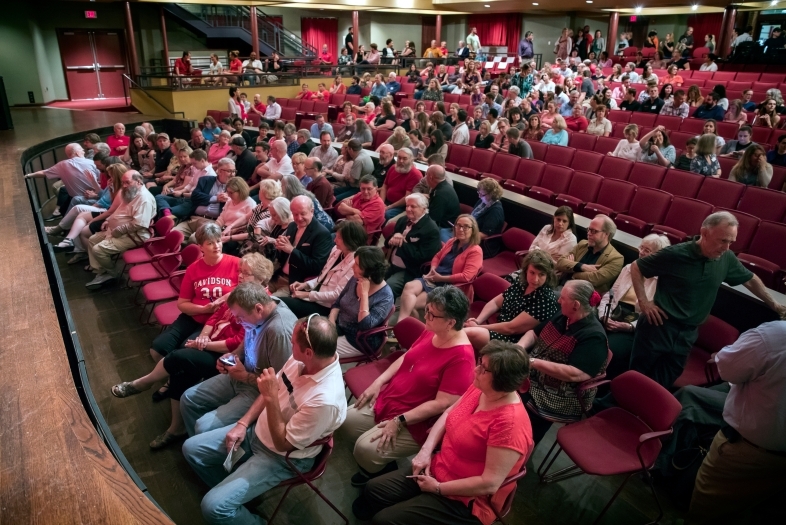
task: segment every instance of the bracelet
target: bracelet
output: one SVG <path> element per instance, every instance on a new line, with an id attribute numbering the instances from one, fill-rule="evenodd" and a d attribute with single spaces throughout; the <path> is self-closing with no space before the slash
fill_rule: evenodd
<path id="1" fill-rule="evenodd" d="M 237 424 L 242 426 L 248 429 L 248 425 L 242 421 L 238 419 Z"/>

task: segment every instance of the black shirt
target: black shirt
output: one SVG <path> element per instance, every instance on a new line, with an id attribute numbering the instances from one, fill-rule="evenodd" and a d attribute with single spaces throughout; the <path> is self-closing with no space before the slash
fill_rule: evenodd
<path id="1" fill-rule="evenodd" d="M 494 140 L 494 134 L 489 134 L 483 139 L 479 133 L 475 139 L 475 143 L 474 145 L 476 148 L 489 149 Z"/>
<path id="2" fill-rule="evenodd" d="M 429 215 L 434 222 L 441 228 L 450 228 L 452 223 L 454 223 L 460 212 L 459 200 L 455 190 L 447 181 L 443 181 L 429 192 Z"/>
<path id="3" fill-rule="evenodd" d="M 786 37 L 782 36 L 775 38 L 769 38 L 765 41 L 764 46 L 766 48 L 766 52 L 769 53 L 773 52 L 775 49 L 782 48 L 786 45 Z"/>
<path id="4" fill-rule="evenodd" d="M 445 122 L 438 128 L 441 130 L 446 141 L 449 141 L 451 137 L 453 132 L 453 128 L 449 123 Z"/>
<path id="5" fill-rule="evenodd" d="M 620 104 L 620 108 L 624 110 L 631 111 L 640 111 L 641 105 L 637 100 L 635 100 L 630 102 L 626 100 Z"/>
<path id="6" fill-rule="evenodd" d="M 241 154 L 236 157 L 235 162 L 237 172 L 236 173 L 237 176 L 243 178 L 246 182 L 250 179 L 259 163 L 254 154 L 249 149 L 245 149 Z"/>
<path id="7" fill-rule="evenodd" d="M 347 44 L 352 44 L 353 46 L 353 35 L 348 33 L 345 37 L 345 47 L 350 53 L 353 51 L 352 47 Z"/>
<path id="8" fill-rule="evenodd" d="M 156 149 L 155 173 L 160 173 L 166 171 L 169 165 L 170 161 L 173 155 L 171 148 L 167 147 L 165 151 L 161 152 Z"/>
<path id="9" fill-rule="evenodd" d="M 640 107 L 638 111 L 659 114 L 662 107 L 663 107 L 664 103 L 663 99 L 657 97 L 654 99 L 648 99 L 643 102 Z"/>
<path id="10" fill-rule="evenodd" d="M 692 159 L 688 157 L 683 153 L 677 160 L 674 165 L 675 168 L 686 171 L 690 171 L 691 163 Z"/>
<path id="11" fill-rule="evenodd" d="M 305 142 L 298 147 L 296 152 L 300 152 L 303 153 L 308 156 L 311 152 L 316 146 L 316 145 L 310 138 L 309 140 Z"/>
<path id="12" fill-rule="evenodd" d="M 381 164 L 378 158 L 373 158 L 374 168 L 372 174 L 376 179 L 380 189 L 384 183 L 386 175 L 388 171 L 395 163 L 395 159 L 393 159 L 386 165 Z"/>

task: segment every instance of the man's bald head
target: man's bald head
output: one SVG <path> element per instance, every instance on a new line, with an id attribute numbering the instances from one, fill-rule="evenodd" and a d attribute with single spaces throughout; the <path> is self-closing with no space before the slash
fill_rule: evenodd
<path id="1" fill-rule="evenodd" d="M 313 218 L 314 212 L 314 208 L 312 200 L 308 197 L 304 195 L 295 197 L 291 202 L 290 207 L 293 221 L 297 224 L 298 229 L 303 230 L 308 226 Z"/>
<path id="2" fill-rule="evenodd" d="M 80 144 L 76 143 L 71 143 L 66 146 L 65 151 L 66 155 L 69 159 L 76 157 L 84 157 L 84 149 Z"/>

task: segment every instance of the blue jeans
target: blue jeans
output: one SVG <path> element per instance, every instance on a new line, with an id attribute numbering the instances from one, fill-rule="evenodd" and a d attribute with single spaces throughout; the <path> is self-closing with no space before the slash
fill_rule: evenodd
<path id="1" fill-rule="evenodd" d="M 282 455 L 275 453 L 263 445 L 254 432 L 255 425 L 250 425 L 241 446 L 246 453 L 240 461 L 232 473 L 228 474 L 222 465 L 228 454 L 225 443 L 225 436 L 232 426 L 220 428 L 190 438 L 183 444 L 183 452 L 186 460 L 200 477 L 211 489 L 202 500 L 201 507 L 204 520 L 209 524 L 263 525 L 265 521 L 260 517 L 252 514 L 243 504 L 275 487 L 282 481 L 295 476 Z M 307 459 L 291 459 L 292 463 L 301 471 L 308 471 L 313 465 L 313 458 Z"/>
<path id="2" fill-rule="evenodd" d="M 440 228 L 440 239 L 443 244 L 454 237 L 454 233 L 453 228 Z"/>
<path id="3" fill-rule="evenodd" d="M 97 199 L 89 199 L 83 196 L 77 196 L 72 198 L 67 208 L 67 211 L 70 211 L 74 206 L 79 205 L 94 205 L 97 201 Z"/>
<path id="4" fill-rule="evenodd" d="M 168 195 L 162 195 L 160 194 L 155 196 L 155 199 L 159 216 L 163 216 L 163 209 L 170 209 L 173 215 L 174 215 L 180 219 L 184 219 L 190 216 L 192 207 L 190 199 Z"/>
<path id="5" fill-rule="evenodd" d="M 235 424 L 250 408 L 259 393 L 256 387 L 233 380 L 225 373 L 206 380 L 188 389 L 181 397 L 181 412 L 189 436 L 193 436 Z"/>
<path id="6" fill-rule="evenodd" d="M 386 210 L 384 215 L 385 219 L 386 222 L 405 211 L 405 207 L 396 207 L 398 208 L 393 208 Z"/>

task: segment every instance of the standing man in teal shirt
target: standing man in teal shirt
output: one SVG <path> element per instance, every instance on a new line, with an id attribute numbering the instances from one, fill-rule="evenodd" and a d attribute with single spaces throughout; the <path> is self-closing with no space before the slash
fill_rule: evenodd
<path id="1" fill-rule="evenodd" d="M 729 247 L 736 240 L 738 220 L 729 212 L 720 212 L 709 215 L 703 222 L 699 239 L 675 245 L 632 263 L 631 268 L 632 283 L 638 299 L 641 316 L 637 324 L 631 357 L 630 368 L 646 375 L 668 389 L 682 373 L 690 350 L 697 338 L 698 328 L 709 316 L 720 286 L 724 282 L 731 286 L 742 285 L 783 318 L 786 313 L 786 306 L 779 304 L 770 296 L 761 280 L 741 264 Z M 648 300 L 645 292 L 644 279 L 658 276 L 657 290 L 652 301 Z"/>

